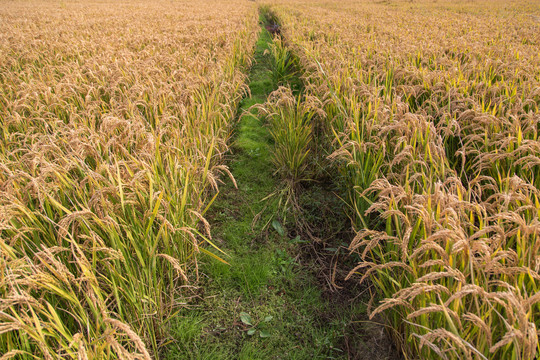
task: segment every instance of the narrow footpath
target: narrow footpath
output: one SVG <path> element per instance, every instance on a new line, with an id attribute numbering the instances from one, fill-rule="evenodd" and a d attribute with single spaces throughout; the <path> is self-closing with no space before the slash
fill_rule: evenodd
<path id="1" fill-rule="evenodd" d="M 355 347 L 367 350 L 351 352 L 351 334 L 364 325 L 354 319 L 366 319 L 366 308 L 362 301 L 335 301 L 321 285 L 321 279 L 314 267 L 314 261 L 301 250 L 310 243 L 299 236 L 292 237 L 284 224 L 276 217 L 277 205 L 264 199 L 274 192 L 277 186 L 271 159 L 271 136 L 255 110 L 249 110 L 254 104 L 262 104 L 275 88 L 272 78 L 272 60 L 269 48 L 272 38 L 263 25 L 250 74 L 251 97 L 244 99 L 239 108 L 240 117 L 228 164 L 238 185 L 237 190 L 228 178 L 220 188 L 220 194 L 207 216 L 212 228 L 213 237 L 218 246 L 226 252 L 227 256 L 220 254 L 230 265 L 225 264 L 209 257 L 202 257 L 199 264 L 200 284 L 194 296 L 172 321 L 171 325 L 174 338 L 164 355 L 165 359 L 210 359 L 214 360 L 227 359 L 253 360 L 258 359 L 387 359 L 373 355 L 374 344 L 363 343 L 361 337 L 354 336 Z"/>

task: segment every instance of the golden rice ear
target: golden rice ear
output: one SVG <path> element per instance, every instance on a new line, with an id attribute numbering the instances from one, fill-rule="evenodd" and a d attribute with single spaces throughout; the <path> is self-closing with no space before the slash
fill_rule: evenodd
<path id="1" fill-rule="evenodd" d="M 157 256 L 163 258 L 169 262 L 182 278 L 186 284 L 187 283 L 190 282 L 189 281 L 187 277 L 178 260 L 178 259 L 166 254 L 158 254 Z"/>

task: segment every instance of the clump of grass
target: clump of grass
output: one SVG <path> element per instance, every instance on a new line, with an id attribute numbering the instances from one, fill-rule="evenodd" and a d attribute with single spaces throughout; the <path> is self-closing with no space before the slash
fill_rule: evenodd
<path id="1" fill-rule="evenodd" d="M 294 78 L 298 76 L 297 71 L 299 65 L 297 59 L 284 43 L 282 39 L 277 36 L 269 46 L 272 60 L 272 78 L 274 83 L 278 86 L 285 86 L 291 82 Z"/>
<path id="2" fill-rule="evenodd" d="M 282 185 L 278 191 L 282 209 L 295 209 L 297 204 L 296 200 L 297 192 L 301 183 L 312 180 L 313 171 L 311 167 L 310 155 L 312 154 L 314 145 L 313 130 L 315 117 L 321 115 L 321 104 L 318 98 L 301 95 L 295 96 L 289 87 L 280 87 L 270 94 L 266 103 L 258 108 L 265 117 L 273 140 L 272 155 L 272 162 L 276 169 L 274 174 L 278 175 L 282 180 Z"/>

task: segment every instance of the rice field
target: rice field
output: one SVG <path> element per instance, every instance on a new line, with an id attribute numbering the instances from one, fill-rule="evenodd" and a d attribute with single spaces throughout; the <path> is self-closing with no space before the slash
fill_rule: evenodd
<path id="1" fill-rule="evenodd" d="M 368 309 L 371 317 L 384 320 L 400 353 L 407 359 L 500 359 L 531 360 L 540 357 L 540 139 L 540 4 L 529 0 L 419 1 L 318 0 L 224 1 L 127 1 L 119 3 L 71 1 L 15 0 L 2 3 L 0 18 L 0 359 L 158 359 L 172 341 L 170 323 L 187 304 L 187 295 L 198 282 L 200 257 L 222 263 L 228 259 L 213 236 L 207 216 L 225 178 L 233 178 L 226 161 L 234 134 L 240 100 L 250 96 L 247 76 L 260 30 L 260 9 L 273 19 L 272 31 L 279 33 L 270 46 L 273 85 L 280 87 L 256 108 L 274 143 L 270 156 L 274 177 L 284 184 L 284 215 L 291 206 L 300 214 L 297 195 L 327 167 L 334 170 L 335 183 L 345 184 L 347 196 L 343 199 L 355 234 L 347 247 L 356 266 L 347 268 L 349 282 L 367 283 L 373 295 Z M 269 220 L 276 231 L 286 235 L 281 223 Z M 241 322 L 264 334 L 244 316 Z M 263 215 L 253 213 L 253 224 Z"/>
<path id="2" fill-rule="evenodd" d="M 394 335 L 406 358 L 481 359 L 535 359 L 539 353 L 538 332 L 540 328 L 540 254 L 539 250 L 540 212 L 540 149 L 538 139 L 540 95 L 540 9 L 537 3 L 490 1 L 458 2 L 313 2 L 296 1 L 274 5 L 275 13 L 282 23 L 284 36 L 300 58 L 311 93 L 323 101 L 334 147 L 330 157 L 336 160 L 350 188 L 349 203 L 356 213 L 355 226 L 357 232 L 348 249 L 358 257 L 358 264 L 348 276 L 363 281 L 369 279 L 377 291 L 371 315 L 383 314 L 395 330 Z"/>
<path id="3" fill-rule="evenodd" d="M 0 257 L 0 358 L 5 359 L 151 359 L 168 340 L 167 321 L 183 303 L 183 292 L 196 278 L 198 257 L 212 241 L 204 215 L 218 191 L 218 176 L 228 172 L 222 158 L 227 149 L 237 104 L 247 91 L 244 67 L 249 65 L 258 30 L 256 5 L 244 1 L 146 2 L 132 0 L 113 5 L 106 2 L 61 1 L 4 2 L 0 10 Z"/>

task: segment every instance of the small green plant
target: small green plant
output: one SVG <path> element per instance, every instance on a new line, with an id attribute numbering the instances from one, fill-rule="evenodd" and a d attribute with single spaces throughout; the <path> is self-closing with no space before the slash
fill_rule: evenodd
<path id="1" fill-rule="evenodd" d="M 280 249 L 276 249 L 274 256 L 274 260 L 276 267 L 276 273 L 278 273 L 286 275 L 292 268 L 296 263 L 296 262 L 295 258 L 291 257 L 288 253 L 287 251 Z"/>
<path id="2" fill-rule="evenodd" d="M 252 336 L 258 332 L 261 338 L 267 338 L 271 336 L 267 328 L 269 327 L 265 325 L 269 323 L 273 320 L 273 316 L 269 315 L 265 317 L 262 321 L 254 322 L 252 318 L 249 314 L 245 312 L 240 312 L 240 319 L 244 325 L 248 326 L 247 332 L 246 330 L 247 335 Z"/>
<path id="3" fill-rule="evenodd" d="M 282 224 L 276 219 L 275 218 L 272 222 L 272 226 L 280 236 L 284 236 L 286 235 L 286 231 Z"/>

